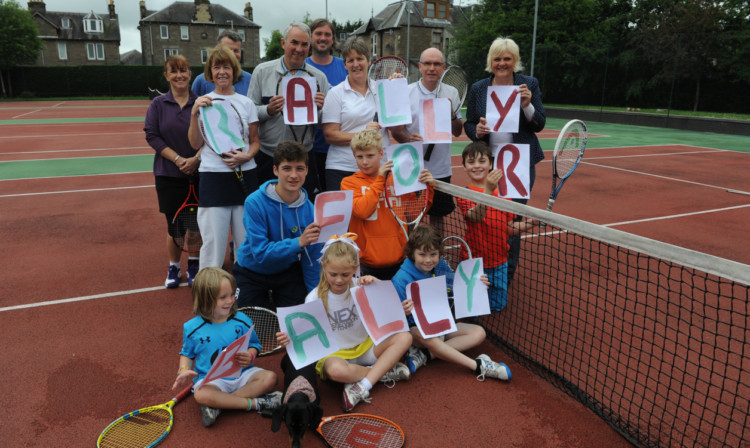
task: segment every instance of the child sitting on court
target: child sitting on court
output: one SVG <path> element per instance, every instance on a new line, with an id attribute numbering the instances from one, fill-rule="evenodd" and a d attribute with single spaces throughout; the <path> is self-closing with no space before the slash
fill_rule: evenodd
<path id="1" fill-rule="evenodd" d="M 539 222 L 526 218 L 521 221 L 513 221 L 516 215 L 476 203 L 463 197 L 456 197 L 459 208 L 466 221 L 466 232 L 465 237 L 474 258 L 483 258 L 483 266 L 490 282 L 490 310 L 501 311 L 507 304 L 507 285 L 508 237 L 527 231 Z M 497 185 L 503 175 L 502 169 L 492 170 L 493 163 L 490 147 L 483 142 L 477 141 L 466 146 L 462 153 L 462 163 L 469 178 L 468 189 L 499 197 Z"/>
<path id="2" fill-rule="evenodd" d="M 316 300 L 322 300 L 340 350 L 318 361 L 315 369 L 322 379 L 329 378 L 335 382 L 345 383 L 343 394 L 343 410 L 348 413 L 361 401 L 369 402 L 369 392 L 375 382 L 380 381 L 389 384 L 410 378 L 409 370 L 400 360 L 413 341 L 409 332 L 403 332 L 392 335 L 378 345 L 374 345 L 357 313 L 350 289 L 354 284 L 354 277 L 359 267 L 358 248 L 354 240 L 357 236 L 348 232 L 340 237 L 334 235 L 323 247 L 321 261 L 322 271 L 319 284 L 305 299 L 306 303 Z M 357 285 L 367 285 L 377 280 L 371 276 L 364 276 L 357 279 Z M 279 332 L 276 337 L 281 345 L 286 346 L 290 341 L 287 333 Z"/>
<path id="3" fill-rule="evenodd" d="M 481 382 L 487 377 L 503 380 L 511 380 L 511 372 L 507 365 L 493 361 L 485 353 L 473 360 L 462 352 L 477 346 L 483 342 L 486 336 L 483 328 L 477 325 L 460 322 L 456 323 L 457 331 L 439 337 L 423 338 L 411 314 L 413 304 L 406 294 L 406 289 L 410 283 L 431 277 L 446 275 L 446 284 L 449 291 L 453 287 L 453 273 L 450 267 L 442 257 L 442 237 L 431 225 L 423 224 L 416 227 L 410 234 L 409 240 L 404 249 L 407 257 L 392 280 L 407 313 L 407 318 L 415 345 L 410 347 L 406 356 L 406 363 L 412 374 L 431 359 L 437 358 L 463 366 L 473 371 Z M 484 284 L 489 284 L 485 275 L 480 279 Z"/>
<path id="4" fill-rule="evenodd" d="M 320 274 L 320 264 L 317 259 L 321 245 L 316 243 L 321 228 L 314 220 L 314 206 L 308 199 L 307 193 L 302 187 L 308 172 L 308 154 L 302 145 L 293 141 L 285 141 L 280 143 L 274 152 L 273 171 L 278 178 L 267 182 L 245 199 L 243 220 L 246 230 L 245 239 L 239 248 L 236 262 L 232 268 L 239 287 L 238 302 L 239 307 L 254 306 L 272 308 L 269 296 L 272 290 L 273 301 L 276 306 L 291 306 L 303 303 L 303 299 L 317 284 Z"/>
<path id="5" fill-rule="evenodd" d="M 195 278 L 192 291 L 194 313 L 198 315 L 183 324 L 183 345 L 180 352 L 179 369 L 172 389 L 179 390 L 185 388 L 192 381 L 199 381 L 207 375 L 215 358 L 222 350 L 247 332 L 253 326 L 250 318 L 237 311 L 235 296 L 236 284 L 234 278 L 224 270 L 212 266 L 201 270 Z M 227 377 L 215 380 L 194 390 L 194 398 L 201 406 L 202 422 L 205 427 L 212 426 L 222 409 L 267 410 L 272 410 L 279 406 L 282 392 L 269 393 L 276 384 L 277 374 L 252 365 L 261 347 L 259 339 L 253 330 L 247 352 L 238 353 L 235 360 L 243 368 L 239 377 Z"/>
<path id="6" fill-rule="evenodd" d="M 373 130 L 362 130 L 353 137 L 350 144 L 359 169 L 354 175 L 344 178 L 341 183 L 341 190 L 353 190 L 353 208 L 349 230 L 359 236 L 361 271 L 362 275 L 371 275 L 381 280 L 390 280 L 398 269 L 404 257 L 403 248 L 406 243 L 406 237 L 401 226 L 387 208 L 385 201 L 386 175 L 393 167 L 393 162 L 389 161 L 381 165 L 384 154 L 380 132 Z M 424 169 L 417 180 L 430 186 L 434 185 L 434 179 L 428 170 Z M 433 189 L 429 187 L 428 210 L 432 202 Z"/>

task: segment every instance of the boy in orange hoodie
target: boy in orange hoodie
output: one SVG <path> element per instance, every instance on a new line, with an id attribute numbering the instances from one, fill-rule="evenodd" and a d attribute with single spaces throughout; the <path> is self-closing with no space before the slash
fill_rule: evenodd
<path id="1" fill-rule="evenodd" d="M 349 229 L 359 236 L 357 243 L 360 248 L 360 267 L 361 275 L 371 275 L 382 280 L 390 280 L 400 268 L 401 263 L 405 257 L 403 249 L 406 243 L 406 237 L 401 225 L 387 209 L 385 201 L 386 175 L 393 166 L 392 160 L 381 164 L 384 154 L 382 143 L 382 138 L 378 132 L 373 130 L 362 130 L 355 135 L 350 144 L 359 169 L 356 173 L 341 180 L 341 190 L 353 190 L 353 209 Z M 428 169 L 422 169 L 418 180 L 428 185 L 428 209 L 432 202 L 434 179 Z"/>

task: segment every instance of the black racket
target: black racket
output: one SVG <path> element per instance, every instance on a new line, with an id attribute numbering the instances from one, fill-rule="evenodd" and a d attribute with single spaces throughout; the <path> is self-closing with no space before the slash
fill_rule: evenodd
<path id="1" fill-rule="evenodd" d="M 280 331 L 277 314 L 273 311 L 263 307 L 251 306 L 239 308 L 238 311 L 243 313 L 249 317 L 254 325 L 254 329 L 261 343 L 261 348 L 259 356 L 270 354 L 279 350 L 283 347 L 277 343 L 276 333 Z"/>
<path id="2" fill-rule="evenodd" d="M 243 151 L 245 147 L 247 129 L 243 123 L 240 113 L 231 102 L 222 98 L 212 98 L 212 105 L 200 108 L 199 130 L 206 145 L 222 158 L 230 157 L 226 154 L 232 150 Z M 250 190 L 245 181 L 241 166 L 237 165 L 233 169 L 245 196 L 250 195 Z"/>
<path id="3" fill-rule="evenodd" d="M 392 55 L 384 56 L 378 59 L 369 66 L 368 73 L 368 86 L 375 102 L 375 108 L 376 110 L 373 121 L 378 122 L 378 99 L 375 82 L 377 80 L 389 79 L 394 73 L 400 73 L 406 78 L 408 78 L 408 68 L 406 63 L 402 58 Z"/>
<path id="4" fill-rule="evenodd" d="M 192 253 L 199 252 L 202 245 L 202 239 L 199 228 L 197 216 L 199 203 L 194 184 L 195 174 L 189 176 L 189 189 L 187 197 L 172 219 L 173 242 L 184 252 Z"/>
<path id="5" fill-rule="evenodd" d="M 436 98 L 450 98 L 452 103 L 452 118 L 457 116 L 465 100 L 469 88 L 468 79 L 463 69 L 458 66 L 452 65 L 446 69 L 442 75 L 436 91 Z M 435 145 L 432 143 L 427 146 L 424 157 L 424 161 L 429 161 Z"/>
<path id="6" fill-rule="evenodd" d="M 286 97 L 282 91 L 283 80 L 285 77 L 304 76 L 310 76 L 316 79 L 317 91 L 320 91 L 320 84 L 315 76 L 304 68 L 288 69 L 278 80 L 277 85 L 276 94 L 284 96 L 285 102 L 281 112 L 283 115 L 288 105 L 286 102 Z M 304 144 L 304 140 L 307 134 L 309 129 L 313 128 L 315 124 L 309 124 L 307 125 L 288 125 L 292 133 L 294 140 L 300 143 Z M 301 139 L 298 139 L 296 131 L 302 129 L 302 135 Z"/>
<path id="7" fill-rule="evenodd" d="M 553 159 L 553 171 L 552 188 L 546 209 L 547 211 L 551 210 L 560 191 L 566 181 L 578 166 L 584 153 L 587 141 L 587 128 L 584 122 L 579 120 L 570 120 L 562 129 L 557 139 L 554 150 Z M 541 227 L 546 226 L 543 222 Z M 560 181 L 559 185 L 556 183 Z"/>
<path id="8" fill-rule="evenodd" d="M 404 446 L 405 438 L 403 431 L 398 425 L 387 419 L 373 415 L 353 413 L 328 417 L 323 418 L 317 429 L 318 433 L 330 448 L 361 448 L 368 447 L 391 448 L 399 448 Z"/>
<path id="9" fill-rule="evenodd" d="M 387 207 L 394 217 L 399 223 L 407 239 L 410 231 L 412 229 L 418 225 L 428 208 L 429 199 L 431 187 L 429 186 L 425 189 L 400 195 L 396 195 L 392 171 L 387 172 L 385 191 L 385 198 Z"/>

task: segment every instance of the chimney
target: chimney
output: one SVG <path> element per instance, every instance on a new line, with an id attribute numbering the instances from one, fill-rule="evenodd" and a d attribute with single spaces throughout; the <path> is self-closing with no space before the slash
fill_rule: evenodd
<path id="1" fill-rule="evenodd" d="M 116 19 L 117 17 L 115 10 L 114 0 L 110 0 L 109 3 L 108 7 L 109 13 L 109 17 L 112 19 Z"/>
<path id="2" fill-rule="evenodd" d="M 140 12 L 140 19 L 141 19 L 145 18 L 148 14 L 144 0 L 142 0 L 139 2 Z"/>
<path id="3" fill-rule="evenodd" d="M 46 14 L 46 6 L 43 0 L 29 0 L 28 5 L 29 12 L 33 15 L 34 13 L 38 12 L 41 14 Z"/>
<path id="4" fill-rule="evenodd" d="M 244 14 L 245 16 L 248 20 L 253 21 L 253 9 L 250 2 L 249 2 L 245 4 Z"/>

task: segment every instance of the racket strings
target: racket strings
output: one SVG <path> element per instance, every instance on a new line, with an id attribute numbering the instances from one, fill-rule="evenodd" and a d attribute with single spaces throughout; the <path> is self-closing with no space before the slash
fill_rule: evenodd
<path id="1" fill-rule="evenodd" d="M 450 66 L 445 71 L 441 79 L 441 83 L 451 86 L 457 90 L 460 103 L 464 102 L 468 89 L 468 81 L 464 72 L 459 68 L 454 66 Z M 457 105 L 451 105 L 456 112 L 463 104 L 459 104 Z"/>
<path id="2" fill-rule="evenodd" d="M 585 138 L 585 130 L 578 128 L 574 128 L 566 131 L 562 138 L 561 143 L 555 155 L 555 169 L 559 177 L 564 178 L 574 169 L 579 158 L 583 142 Z"/>
<path id="3" fill-rule="evenodd" d="M 180 209 L 173 219 L 173 240 L 177 246 L 186 252 L 197 252 L 202 247 L 202 239 L 198 223 L 197 215 L 198 205 L 189 205 Z"/>
<path id="4" fill-rule="evenodd" d="M 323 424 L 321 428 L 321 434 L 329 445 L 336 448 L 357 447 L 401 447 L 404 442 L 404 435 L 397 427 L 385 421 L 364 417 L 354 417 L 350 418 L 335 418 Z"/>
<path id="5" fill-rule="evenodd" d="M 271 311 L 260 307 L 246 307 L 238 309 L 249 317 L 253 323 L 255 332 L 259 339 L 261 344 L 261 350 L 259 354 L 263 355 L 272 352 L 279 346 L 276 337 L 276 333 L 280 330 L 277 315 Z"/>
<path id="6" fill-rule="evenodd" d="M 100 448 L 131 448 L 150 446 L 162 437 L 170 429 L 172 422 L 172 415 L 166 408 L 156 408 L 140 412 L 117 421 L 113 424 L 103 433 L 98 445 Z"/>

